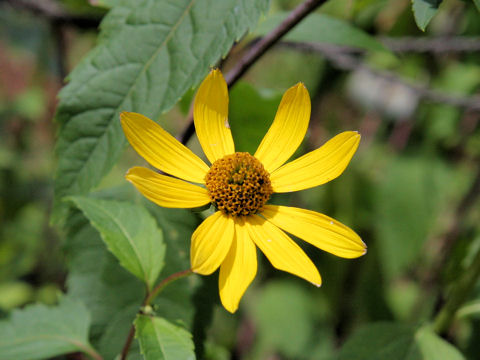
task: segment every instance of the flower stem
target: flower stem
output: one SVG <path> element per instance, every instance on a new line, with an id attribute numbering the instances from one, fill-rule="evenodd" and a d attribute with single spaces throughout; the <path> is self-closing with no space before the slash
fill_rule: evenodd
<path id="1" fill-rule="evenodd" d="M 167 285 L 176 280 L 180 279 L 189 275 L 193 273 L 191 269 L 188 269 L 172 274 L 164 279 L 150 292 L 148 292 L 143 302 L 142 301 L 142 306 L 138 313 L 141 313 L 142 309 L 146 306 L 151 304 L 151 303 L 156 297 Z M 135 329 L 132 323 L 121 353 L 120 360 L 126 360 L 127 356 L 135 334 Z"/>
<path id="2" fill-rule="evenodd" d="M 232 70 L 226 74 L 225 78 L 229 88 L 233 86 L 248 70 L 257 60 L 261 57 L 287 33 L 308 15 L 318 7 L 328 0 L 306 0 L 295 8 L 291 12 L 284 21 L 280 24 L 268 34 L 255 43 L 241 59 L 236 64 Z M 178 138 L 184 144 L 186 144 L 194 132 L 194 127 L 193 118 L 191 115 L 187 126 Z"/>
<path id="3" fill-rule="evenodd" d="M 478 251 L 474 259 L 466 271 L 461 276 L 454 286 L 448 300 L 437 315 L 434 320 L 433 328 L 437 333 L 442 334 L 446 333 L 452 322 L 458 309 L 462 305 L 476 283 L 480 275 L 480 251 Z"/>

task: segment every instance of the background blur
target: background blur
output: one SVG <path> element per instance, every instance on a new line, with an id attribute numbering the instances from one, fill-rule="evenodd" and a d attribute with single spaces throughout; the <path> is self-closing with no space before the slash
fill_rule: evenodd
<path id="1" fill-rule="evenodd" d="M 306 84 L 312 99 L 312 117 L 309 131 L 300 153 L 316 148 L 334 135 L 345 130 L 358 130 L 362 136 L 361 146 L 344 174 L 333 182 L 317 188 L 282 197 L 281 202 L 322 212 L 343 222 L 360 234 L 368 246 L 368 255 L 356 260 L 343 260 L 302 244 L 321 272 L 324 284 L 320 290 L 292 276 L 275 271 L 262 257 L 263 266 L 241 304 L 241 316 L 230 317 L 221 307 L 216 307 L 206 346 L 211 358 L 224 359 L 234 353 L 237 358 L 298 358 L 327 359 L 359 324 L 381 320 L 416 322 L 427 319 L 442 300 L 441 290 L 455 280 L 480 246 L 480 208 L 477 201 L 480 188 L 480 99 L 480 14 L 473 1 L 445 0 L 424 33 L 415 24 L 409 0 L 331 0 L 317 12 L 353 23 L 381 41 L 386 49 L 363 56 L 361 50 L 324 44 L 282 42 L 262 58 L 230 92 L 230 122 L 238 151 L 253 152 L 270 125 L 283 92 L 300 80 Z M 82 0 L 28 2 L 11 0 L 0 2 L 0 317 L 5 317 L 11 309 L 33 302 L 56 303 L 59 290 L 64 290 L 68 260 L 64 256 L 62 235 L 49 225 L 53 188 L 56 96 L 66 76 L 96 43 L 98 23 L 105 11 Z M 451 338 L 470 359 L 477 359 L 480 351 L 480 283 L 459 315 Z M 171 133 L 178 135 L 186 125 L 193 90 L 172 110 L 157 120 Z M 123 175 L 128 167 L 142 160 L 130 149 L 100 187 L 126 186 Z M 231 68 L 243 50 L 256 36 L 251 34 L 236 46 L 221 66 L 224 72 Z M 300 2 L 273 0 L 270 9 L 271 14 L 290 10 Z M 196 138 L 188 144 L 200 154 Z M 316 35 L 305 27 L 306 37 Z M 216 279 L 206 280 L 215 289 Z"/>

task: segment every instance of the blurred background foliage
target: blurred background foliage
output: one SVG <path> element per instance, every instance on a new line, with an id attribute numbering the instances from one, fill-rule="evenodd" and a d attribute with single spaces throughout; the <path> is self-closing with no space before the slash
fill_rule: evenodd
<path id="1" fill-rule="evenodd" d="M 304 81 L 312 98 L 312 121 L 301 152 L 316 148 L 342 130 L 358 130 L 363 135 L 360 147 L 344 174 L 329 184 L 272 200 L 323 212 L 356 229 L 368 246 L 368 255 L 352 261 L 340 259 L 301 243 L 320 270 L 324 283 L 320 290 L 290 275 L 275 271 L 262 257 L 259 273 L 243 299 L 239 313 L 232 316 L 219 306 L 215 277 L 183 279 L 168 289 L 155 305 L 159 313 L 192 329 L 198 352 L 202 348 L 206 359 L 336 359 L 339 346 L 366 324 L 377 321 L 396 321 L 408 325 L 428 322 L 444 302 L 447 293 L 480 249 L 480 208 L 478 202 L 480 167 L 479 99 L 472 96 L 480 90 L 480 16 L 477 1 L 445 0 L 424 33 L 417 27 L 409 0 L 330 0 L 314 14 L 348 21 L 385 47 L 358 57 L 359 49 L 309 46 L 318 33 L 314 25 L 302 27 L 295 38 L 277 45 L 262 58 L 230 92 L 230 122 L 238 150 L 253 152 L 270 125 L 283 92 L 298 81 Z M 57 126 L 53 121 L 57 95 L 65 77 L 97 41 L 96 23 L 107 11 L 82 0 L 70 0 L 57 3 L 77 20 L 58 22 L 16 0 L 0 3 L 0 316 L 5 318 L 11 310 L 33 302 L 56 303 L 60 292 L 65 290 L 86 304 L 92 316 L 92 342 L 107 360 L 115 356 L 141 301 L 142 284 L 121 268 L 80 212 L 69 220 L 75 223 L 66 234 L 48 225 L 53 195 L 54 145 Z M 189 237 L 202 215 L 190 211 L 166 210 L 145 202 L 123 180 L 126 169 L 143 161 L 129 147 L 120 161 L 99 186 L 99 198 L 132 199 L 147 206 L 163 230 L 167 247 L 167 266 L 162 276 L 188 268 Z M 458 314 L 446 337 L 469 359 L 478 359 L 480 332 L 480 281 Z M 177 135 L 186 127 L 193 89 L 173 109 L 156 120 L 170 132 Z M 220 66 L 227 73 L 252 40 L 269 26 L 268 21 L 236 45 Z M 269 14 L 280 16 L 300 2 L 292 0 L 272 0 Z M 188 143 L 198 154 L 202 153 L 196 138 Z M 340 355 L 349 360 L 348 343 Z"/>

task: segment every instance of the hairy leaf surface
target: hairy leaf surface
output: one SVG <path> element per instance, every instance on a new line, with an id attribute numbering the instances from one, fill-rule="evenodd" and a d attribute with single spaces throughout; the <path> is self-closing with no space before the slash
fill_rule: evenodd
<path id="1" fill-rule="evenodd" d="M 168 0 L 162 1 L 144 0 L 138 2 L 135 7 L 113 7 L 113 13 L 107 15 L 102 25 L 101 37 L 98 45 L 69 76 L 69 84 L 59 93 L 60 101 L 56 117 L 60 125 L 60 131 L 56 149 L 59 159 L 55 183 L 56 200 L 53 218 L 57 222 L 64 218 L 66 209 L 61 199 L 67 195 L 85 194 L 95 187 L 116 162 L 126 142 L 118 119 L 120 111 L 136 111 L 154 119 L 172 107 L 188 89 L 195 85 L 204 77 L 209 67 L 214 65 L 247 30 L 255 25 L 261 13 L 267 9 L 269 0 L 246 1 L 226 0 L 222 1 L 204 0 Z"/>

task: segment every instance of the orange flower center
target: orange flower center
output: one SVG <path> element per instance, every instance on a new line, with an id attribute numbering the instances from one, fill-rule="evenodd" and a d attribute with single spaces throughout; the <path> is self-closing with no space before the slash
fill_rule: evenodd
<path id="1" fill-rule="evenodd" d="M 244 152 L 238 152 L 216 160 L 212 165 L 205 178 L 207 190 L 214 206 L 225 214 L 233 216 L 245 216 L 259 212 L 271 196 L 273 192 L 268 172 L 264 168 L 260 161 L 248 153 Z"/>

